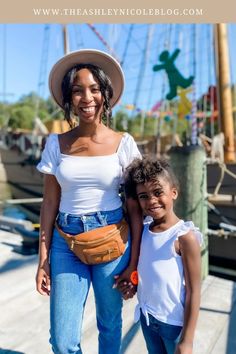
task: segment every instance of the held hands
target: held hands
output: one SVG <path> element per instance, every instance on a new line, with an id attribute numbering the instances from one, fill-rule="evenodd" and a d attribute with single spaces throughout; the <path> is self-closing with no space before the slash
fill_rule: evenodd
<path id="1" fill-rule="evenodd" d="M 118 289 L 122 294 L 123 299 L 126 300 L 133 297 L 135 294 L 137 290 L 137 286 L 132 283 L 131 279 L 132 279 L 131 275 L 134 271 L 133 267 L 128 266 L 120 275 L 117 275 L 113 278 L 115 278 L 115 282 L 113 287 Z"/>
<path id="2" fill-rule="evenodd" d="M 50 295 L 50 269 L 48 261 L 47 260 L 42 263 L 44 264 L 39 264 L 36 276 L 36 288 L 37 290 L 41 295 L 48 296 Z"/>

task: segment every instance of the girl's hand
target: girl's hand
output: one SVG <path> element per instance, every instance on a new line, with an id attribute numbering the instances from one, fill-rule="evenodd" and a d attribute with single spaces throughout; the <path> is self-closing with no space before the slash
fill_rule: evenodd
<path id="1" fill-rule="evenodd" d="M 128 290 L 123 293 L 122 291 L 122 297 L 125 301 L 126 300 L 133 298 L 137 291 L 137 287 L 132 284 L 131 285 L 128 289 Z"/>
<path id="2" fill-rule="evenodd" d="M 123 282 L 118 282 L 120 283 L 116 286 L 115 286 L 122 294 L 123 299 L 126 300 L 132 298 L 135 294 L 137 289 L 136 289 L 137 287 L 133 285 L 131 281 L 127 282 L 128 281 L 121 281 Z M 116 277 L 118 277 L 117 275 Z"/>
<path id="3" fill-rule="evenodd" d="M 192 343 L 188 343 L 183 341 L 181 343 L 177 344 L 177 346 L 174 354 L 192 354 L 193 352 L 193 347 Z"/>
<path id="4" fill-rule="evenodd" d="M 42 263 L 44 264 L 39 264 L 36 276 L 36 288 L 37 290 L 41 295 L 48 296 L 50 295 L 50 267 L 48 262 L 47 260 Z"/>

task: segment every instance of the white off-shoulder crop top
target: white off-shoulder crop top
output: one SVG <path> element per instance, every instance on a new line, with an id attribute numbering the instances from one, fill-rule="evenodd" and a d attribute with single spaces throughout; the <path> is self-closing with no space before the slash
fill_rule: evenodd
<path id="1" fill-rule="evenodd" d="M 57 134 L 51 134 L 48 138 L 42 156 L 40 163 L 36 167 L 42 173 L 55 175 L 55 176 L 61 188 L 61 197 L 59 209 L 62 212 L 68 213 L 76 215 L 81 215 L 97 211 L 115 210 L 121 206 L 121 200 L 119 196 L 119 187 L 122 182 L 123 173 L 125 169 L 132 161 L 136 157 L 141 156 L 133 137 L 129 133 L 124 133 L 116 153 L 110 155 L 98 156 L 80 156 L 68 155 L 61 153 Z"/>

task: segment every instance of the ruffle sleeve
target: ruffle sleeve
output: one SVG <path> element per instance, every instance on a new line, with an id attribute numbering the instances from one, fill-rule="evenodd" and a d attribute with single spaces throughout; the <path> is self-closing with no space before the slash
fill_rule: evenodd
<path id="1" fill-rule="evenodd" d="M 45 147 L 42 153 L 41 160 L 36 167 L 42 173 L 55 175 L 57 166 L 59 165 L 60 159 L 60 151 L 58 142 L 58 138 L 57 134 L 51 134 L 47 139 L 45 146 Z"/>
<path id="2" fill-rule="evenodd" d="M 118 154 L 119 158 L 122 168 L 123 172 L 124 172 L 126 168 L 134 159 L 135 158 L 141 158 L 141 154 L 133 137 L 128 133 L 125 133 L 122 139 L 120 146 L 118 150 Z"/>
<path id="3" fill-rule="evenodd" d="M 198 227 L 195 227 L 194 223 L 191 221 L 185 221 L 187 222 L 183 222 L 183 223 L 180 227 L 177 233 L 177 238 L 181 237 L 181 236 L 185 235 L 190 231 L 192 231 L 194 234 L 199 243 L 200 246 L 204 245 L 203 244 L 203 236 Z"/>

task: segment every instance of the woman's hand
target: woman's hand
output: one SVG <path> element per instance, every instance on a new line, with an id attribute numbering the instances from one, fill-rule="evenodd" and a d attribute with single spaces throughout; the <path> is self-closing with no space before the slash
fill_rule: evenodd
<path id="1" fill-rule="evenodd" d="M 114 288 L 116 288 L 122 293 L 122 297 L 126 300 L 133 297 L 135 294 L 137 290 L 137 288 L 131 281 L 131 273 L 137 269 L 132 268 L 134 267 L 129 266 L 119 275 L 117 275 L 113 278 L 115 278 Z"/>
<path id="2" fill-rule="evenodd" d="M 192 343 L 188 343 L 183 341 L 177 344 L 176 349 L 174 354 L 192 354 L 193 352 L 193 347 Z"/>
<path id="3" fill-rule="evenodd" d="M 47 260 L 46 260 L 41 264 L 39 264 L 36 276 L 36 288 L 37 290 L 41 295 L 48 296 L 50 295 L 50 268 L 49 264 Z"/>

